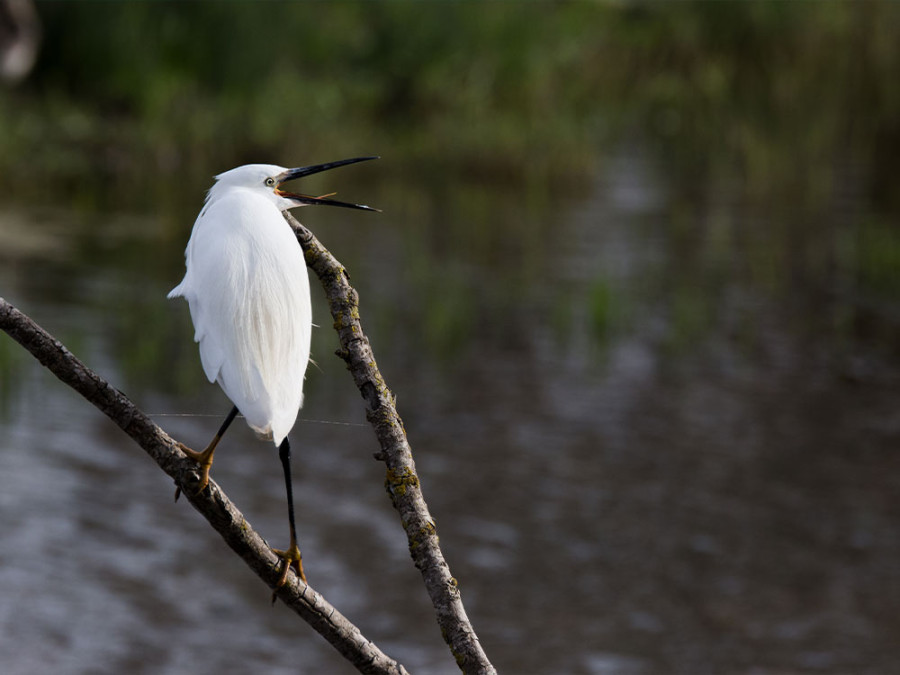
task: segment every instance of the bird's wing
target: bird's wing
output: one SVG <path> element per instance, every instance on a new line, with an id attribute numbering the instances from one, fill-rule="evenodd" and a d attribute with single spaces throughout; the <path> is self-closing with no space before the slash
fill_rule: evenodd
<path id="1" fill-rule="evenodd" d="M 202 366 L 210 382 L 216 381 L 224 364 L 234 350 L 236 337 L 234 321 L 238 299 L 230 281 L 240 273 L 240 263 L 225 255 L 229 245 L 225 237 L 216 237 L 212 230 L 204 231 L 203 224 L 198 222 L 186 253 L 187 272 L 181 285 L 171 292 L 181 294 L 188 302 L 195 331 L 194 338 L 199 345 Z"/>
<path id="2" fill-rule="evenodd" d="M 249 208 L 245 200 L 224 200 L 208 205 L 197 221 L 186 253 L 188 270 L 182 283 L 172 291 L 184 296 L 189 304 L 204 371 L 210 381 L 217 381 L 254 429 L 264 434 L 272 433 L 278 443 L 293 425 L 302 401 L 302 383 L 309 357 L 311 314 L 308 279 L 302 251 L 279 211 L 273 206 L 268 209 Z"/>

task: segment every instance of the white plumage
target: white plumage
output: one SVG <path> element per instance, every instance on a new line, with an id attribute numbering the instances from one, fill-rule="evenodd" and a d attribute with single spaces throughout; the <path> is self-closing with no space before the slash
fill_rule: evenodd
<path id="1" fill-rule="evenodd" d="M 309 282 L 301 246 L 280 211 L 299 205 L 275 193 L 264 181 L 287 170 L 273 165 L 248 165 L 219 175 L 196 221 L 185 254 L 187 271 L 182 282 L 168 294 L 170 298 L 181 296 L 188 301 L 205 374 L 210 382 L 217 382 L 256 432 L 279 445 L 294 425 L 303 400 L 302 385 L 309 358 L 312 320 Z"/>
<path id="2" fill-rule="evenodd" d="M 214 451 L 239 409 L 252 429 L 278 446 L 286 483 L 291 545 L 285 550 L 272 550 L 286 562 L 277 585 L 281 587 L 291 566 L 295 566 L 301 579 L 305 580 L 295 529 L 288 434 L 294 425 L 303 399 L 303 381 L 310 355 L 312 318 L 309 282 L 303 252 L 282 211 L 298 206 L 318 204 L 373 210 L 369 207 L 283 191 L 280 186 L 286 181 L 375 157 L 364 157 L 293 169 L 264 164 L 243 165 L 218 176 L 195 223 L 185 252 L 186 274 L 167 297 L 184 297 L 189 305 L 203 368 L 210 382 L 217 382 L 235 405 L 210 443 L 201 453 L 182 445 L 181 450 L 199 465 L 199 490 L 207 488 Z"/>

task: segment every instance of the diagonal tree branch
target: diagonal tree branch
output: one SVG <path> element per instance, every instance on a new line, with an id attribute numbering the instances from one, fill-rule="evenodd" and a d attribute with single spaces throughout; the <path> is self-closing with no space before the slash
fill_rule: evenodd
<path id="1" fill-rule="evenodd" d="M 367 419 L 374 429 L 382 451 L 376 457 L 386 463 L 386 486 L 408 538 L 410 554 L 421 574 L 434 607 L 441 632 L 461 670 L 466 674 L 495 675 L 496 671 L 488 659 L 466 614 L 456 580 L 451 575 L 438 543 L 438 535 L 424 499 L 403 424 L 397 412 L 395 398 L 388 388 L 376 364 L 371 347 L 360 322 L 358 293 L 350 284 L 346 270 L 321 244 L 310 231 L 303 226 L 287 211 L 284 216 L 295 232 L 304 250 L 307 264 L 318 276 L 324 288 L 341 346 L 337 353 L 346 363 L 365 402 Z"/>
<path id="2" fill-rule="evenodd" d="M 420 572 L 434 607 L 441 632 L 461 670 L 467 674 L 496 675 L 465 612 L 456 580 L 452 577 L 439 546 L 435 526 L 425 502 L 404 428 L 396 409 L 395 399 L 378 370 L 371 347 L 360 322 L 358 295 L 343 267 L 308 230 L 286 211 L 285 216 L 304 250 L 307 264 L 322 282 L 341 346 L 337 353 L 346 363 L 365 402 L 367 419 L 372 425 L 382 451 L 375 456 L 386 463 L 386 487 L 408 537 L 410 555 Z M 194 507 L 208 520 L 233 550 L 273 589 L 279 579 L 279 560 L 213 480 L 210 490 L 197 494 L 197 465 L 178 450 L 178 445 L 124 395 L 86 367 L 58 341 L 0 297 L 0 326 L 58 377 L 106 414 L 137 442 L 178 485 Z M 290 573 L 287 583 L 276 590 L 276 596 L 303 618 L 363 673 L 406 673 L 405 668 L 385 655 L 319 594 Z"/>
<path id="3" fill-rule="evenodd" d="M 196 464 L 179 451 L 177 443 L 154 423 L 123 394 L 83 364 L 57 340 L 0 296 L 0 327 L 27 350 L 64 383 L 73 388 L 120 427 L 157 462 L 164 472 L 173 478 L 190 502 L 209 522 L 225 541 L 269 587 L 274 588 L 279 578 L 280 561 L 213 480 L 209 484 L 211 489 L 197 494 L 198 477 Z M 280 599 L 307 622 L 361 672 L 382 675 L 409 675 L 404 667 L 386 655 L 318 593 L 292 574 L 276 594 Z"/>

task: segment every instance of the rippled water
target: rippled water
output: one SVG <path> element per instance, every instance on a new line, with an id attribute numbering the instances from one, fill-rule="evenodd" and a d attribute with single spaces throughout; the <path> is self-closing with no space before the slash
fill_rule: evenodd
<path id="1" fill-rule="evenodd" d="M 864 298 L 845 298 L 834 276 L 816 277 L 796 259 L 824 230 L 795 230 L 796 212 L 748 212 L 724 194 L 684 209 L 662 166 L 637 146 L 604 156 L 587 190 L 534 206 L 499 188 L 485 188 L 482 211 L 435 203 L 428 220 L 384 186 L 373 196 L 361 182 L 351 194 L 386 210 L 379 221 L 310 209 L 297 213 L 349 269 L 362 298 L 362 316 L 382 370 L 398 400 L 443 549 L 485 649 L 502 673 L 703 673 L 886 672 L 899 660 L 900 558 L 900 367 L 890 344 L 871 338 L 896 334 L 891 302 L 863 315 Z M 116 427 L 3 338 L 0 432 L 0 658 L 4 672 L 132 673 L 351 672 L 330 646 L 281 606 L 270 607 L 268 592 L 185 502 L 173 503 L 172 483 Z M 230 405 L 202 376 L 185 305 L 165 301 L 165 294 L 179 279 L 193 204 L 174 228 L 153 214 L 4 211 L 0 294 L 28 313 L 189 446 L 206 443 Z M 316 334 L 304 418 L 293 431 L 299 533 L 310 582 L 387 652 L 417 673 L 456 673 L 383 487 L 383 469 L 358 394 L 332 350 L 338 345 L 318 297 Z M 277 453 L 238 423 L 218 451 L 213 476 L 274 547 L 287 544 L 285 505 Z M 848 228 L 869 205 L 851 194 L 831 228 Z M 846 330 L 848 313 L 865 329 Z"/>

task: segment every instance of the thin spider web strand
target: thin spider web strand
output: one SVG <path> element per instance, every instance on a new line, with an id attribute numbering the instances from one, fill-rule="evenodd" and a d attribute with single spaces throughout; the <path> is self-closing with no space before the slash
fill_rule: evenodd
<path id="1" fill-rule="evenodd" d="M 214 414 L 189 413 L 146 413 L 150 418 L 167 417 L 189 417 L 218 418 L 222 415 Z M 298 422 L 324 424 L 342 426 L 363 427 L 367 426 L 366 424 L 341 421 L 334 421 L 305 418 L 298 418 Z M 238 415 L 238 417 L 243 418 L 243 415 Z"/>

